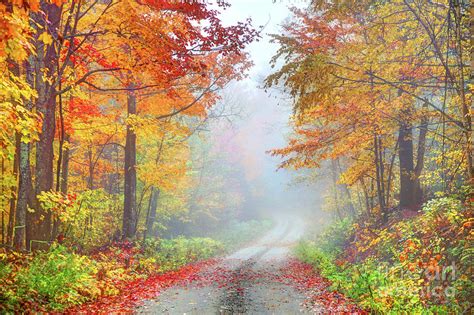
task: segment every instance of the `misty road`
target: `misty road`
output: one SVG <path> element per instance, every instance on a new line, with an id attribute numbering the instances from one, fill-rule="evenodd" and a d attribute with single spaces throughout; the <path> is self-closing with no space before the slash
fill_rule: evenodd
<path id="1" fill-rule="evenodd" d="M 173 287 L 164 291 L 154 300 L 146 301 L 143 306 L 137 309 L 137 313 L 144 314 L 281 314 L 298 314 L 304 312 L 302 305 L 305 299 L 305 295 L 292 287 L 277 280 L 281 271 L 285 266 L 291 246 L 302 236 L 304 229 L 303 221 L 293 218 L 281 218 L 271 230 L 262 238 L 253 244 L 238 251 L 224 258 L 222 262 L 216 266 L 202 272 L 198 280 L 186 286 Z"/>

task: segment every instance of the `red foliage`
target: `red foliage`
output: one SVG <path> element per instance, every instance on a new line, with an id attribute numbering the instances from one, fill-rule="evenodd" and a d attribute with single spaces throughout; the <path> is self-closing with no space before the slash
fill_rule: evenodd
<path id="1" fill-rule="evenodd" d="M 317 312 L 323 309 L 325 313 L 338 314 L 368 314 L 368 312 L 361 309 L 346 297 L 340 293 L 329 290 L 330 283 L 325 279 L 315 272 L 314 268 L 310 265 L 296 260 L 290 260 L 287 265 L 281 269 L 280 282 L 292 285 L 307 295 L 307 299 L 305 302 L 305 306 L 316 311 Z"/>
<path id="2" fill-rule="evenodd" d="M 89 64 L 94 63 L 98 64 L 104 69 L 114 69 L 118 67 L 118 64 L 115 62 L 109 62 L 104 54 L 100 52 L 91 44 L 86 43 L 82 43 L 79 39 L 75 38 L 72 42 L 68 40 L 64 42 L 64 48 L 61 54 L 61 61 L 64 62 L 66 61 L 66 56 L 69 56 L 69 60 L 73 63 L 75 67 L 80 67 L 83 69 L 87 70 Z"/>
<path id="3" fill-rule="evenodd" d="M 240 22 L 235 25 L 229 26 L 224 26 L 218 16 L 220 11 L 211 8 L 208 3 L 200 1 L 181 1 L 159 0 L 137 0 L 138 3 L 145 5 L 159 11 L 177 12 L 185 18 L 180 28 L 174 28 L 171 37 L 169 33 L 161 34 L 166 40 L 160 41 L 165 44 L 160 50 L 160 71 L 166 74 L 169 80 L 180 77 L 189 72 L 198 70 L 195 57 L 200 55 L 205 52 L 216 52 L 223 55 L 235 54 L 241 55 L 244 47 L 255 39 L 259 37 L 259 33 L 251 27 L 251 20 Z M 230 6 L 226 1 L 218 0 L 216 8 L 220 7 L 224 9 Z M 153 47 L 154 51 L 160 47 Z"/>
<path id="4" fill-rule="evenodd" d="M 70 135 L 74 134 L 73 122 L 89 123 L 91 118 L 98 117 L 102 115 L 97 105 L 89 101 L 78 98 L 72 98 L 69 100 L 67 100 L 65 111 L 64 122 L 64 129 L 66 134 Z M 60 122 L 59 118 L 56 122 L 56 137 L 59 138 L 60 129 Z"/>
<path id="5" fill-rule="evenodd" d="M 167 273 L 153 275 L 145 279 L 138 279 L 131 281 L 117 284 L 120 291 L 120 295 L 110 296 L 103 296 L 93 303 L 83 305 L 67 310 L 65 314 L 92 313 L 132 313 L 134 308 L 140 305 L 143 301 L 157 297 L 162 290 L 175 285 L 189 283 L 195 281 L 199 272 L 203 269 L 215 264 L 216 260 L 207 260 L 185 266 L 176 271 L 166 272 Z"/>

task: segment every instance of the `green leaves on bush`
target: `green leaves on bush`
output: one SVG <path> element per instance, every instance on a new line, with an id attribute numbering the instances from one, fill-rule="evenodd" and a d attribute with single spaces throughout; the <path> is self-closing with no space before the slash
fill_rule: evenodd
<path id="1" fill-rule="evenodd" d="M 224 251 L 224 247 L 221 242 L 208 238 L 189 238 L 180 237 L 172 239 L 161 239 L 157 240 L 151 239 L 146 240 L 143 246 L 143 258 L 153 261 L 158 266 L 160 271 L 166 271 L 176 269 L 186 264 L 193 262 L 210 258 Z"/>
<path id="2" fill-rule="evenodd" d="M 68 308 L 96 298 L 101 295 L 115 294 L 119 292 L 115 286 L 115 281 L 130 281 L 150 274 L 175 270 L 187 264 L 212 257 L 224 251 L 224 247 L 222 243 L 209 238 L 189 238 L 180 237 L 174 239 L 146 240 L 141 248 L 130 242 L 122 247 L 111 247 L 100 254 L 92 257 L 76 254 L 65 246 L 53 244 L 48 251 L 21 256 L 23 263 L 17 264 L 11 256 L 20 255 L 14 252 L 9 256 L 5 254 L 0 255 L 0 313 L 11 312 L 16 312 L 21 309 L 32 309 L 40 311 L 62 311 Z"/>
<path id="3" fill-rule="evenodd" d="M 70 252 L 63 246 L 58 245 L 53 247 L 47 252 L 42 253 L 35 256 L 28 267 L 20 270 L 17 276 L 18 295 L 24 297 L 42 301 L 49 309 L 61 310 L 68 306 L 83 303 L 87 299 L 86 296 L 90 297 L 100 294 L 96 290 L 94 274 L 97 272 L 94 262 L 87 257 L 78 255 Z"/>

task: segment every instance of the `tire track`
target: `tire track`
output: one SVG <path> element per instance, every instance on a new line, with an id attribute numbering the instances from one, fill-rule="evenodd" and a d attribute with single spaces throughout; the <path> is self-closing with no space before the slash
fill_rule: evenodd
<path id="1" fill-rule="evenodd" d="M 249 290 L 255 283 L 255 279 L 259 277 L 258 271 L 256 270 L 256 266 L 260 259 L 273 248 L 269 245 L 266 245 L 263 250 L 258 251 L 258 252 L 242 262 L 235 269 L 231 271 L 230 280 L 230 284 L 226 286 L 219 300 L 217 311 L 221 314 L 246 314 L 252 307 L 252 299 Z M 284 240 L 291 230 L 291 225 L 287 224 L 283 233 L 275 240 L 271 240 L 272 243 Z"/>

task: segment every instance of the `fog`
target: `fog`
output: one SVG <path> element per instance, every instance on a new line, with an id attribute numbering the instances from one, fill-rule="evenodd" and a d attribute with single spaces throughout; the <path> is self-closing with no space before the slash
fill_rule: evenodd
<path id="1" fill-rule="evenodd" d="M 278 46 L 270 42 L 270 34 L 280 33 L 280 26 L 291 14 L 289 7 L 295 5 L 301 7 L 308 5 L 308 1 L 279 1 L 265 0 L 257 1 L 243 0 L 235 2 L 221 14 L 224 24 L 232 24 L 250 17 L 256 27 L 263 26 L 260 40 L 249 45 L 246 50 L 254 65 L 247 71 L 247 75 L 243 80 L 231 83 L 220 92 L 221 98 L 209 114 L 209 118 L 204 127 L 195 135 L 191 145 L 194 151 L 195 170 L 198 184 L 191 194 L 192 198 L 190 202 L 191 221 L 196 221 L 192 234 L 203 234 L 206 229 L 215 229 L 215 225 L 224 225 L 233 220 L 268 219 L 276 223 L 285 220 L 296 220 L 311 221 L 313 226 L 319 226 L 330 220 L 330 215 L 323 211 L 324 197 L 329 186 L 324 176 L 319 176 L 317 181 L 300 180 L 309 175 L 314 175 L 315 171 L 303 170 L 299 171 L 279 169 L 282 158 L 269 155 L 269 150 L 285 147 L 291 129 L 288 124 L 292 111 L 292 101 L 282 88 L 264 90 L 264 79 L 274 71 L 270 64 L 270 59 L 277 53 Z"/>
<path id="2" fill-rule="evenodd" d="M 273 89 L 266 92 L 262 87 L 264 79 L 275 70 L 270 67 L 270 60 L 279 47 L 270 42 L 270 34 L 279 32 L 281 23 L 290 16 L 289 6 L 304 6 L 308 4 L 304 1 L 277 1 L 267 0 L 257 1 L 245 0 L 236 2 L 222 14 L 223 22 L 231 24 L 250 16 L 255 26 L 264 26 L 260 41 L 252 43 L 247 50 L 254 64 L 248 72 L 248 77 L 241 81 L 230 84 L 221 94 L 221 100 L 219 106 L 226 115 L 225 119 L 219 119 L 209 125 L 212 150 L 221 153 L 221 157 L 234 167 L 244 169 L 246 185 L 250 187 L 251 195 L 245 202 L 245 211 L 259 214 L 265 218 L 274 218 L 282 215 L 303 216 L 313 221 L 320 222 L 327 221 L 328 214 L 322 211 L 323 198 L 326 188 L 326 181 L 322 178 L 316 182 L 302 181 L 295 180 L 309 171 L 300 171 L 277 169 L 283 159 L 269 155 L 268 150 L 284 147 L 288 136 L 291 132 L 288 122 L 291 115 L 291 99 L 282 91 Z"/>
<path id="3" fill-rule="evenodd" d="M 288 120 L 291 114 L 291 104 L 284 95 L 276 91 L 269 93 L 258 87 L 254 87 L 245 82 L 239 82 L 230 86 L 223 92 L 222 103 L 233 108 L 237 106 L 240 110 L 238 114 L 229 121 L 219 121 L 211 126 L 213 148 L 223 153 L 227 162 L 237 168 L 243 168 L 245 180 L 251 188 L 252 196 L 252 202 L 246 205 L 254 211 L 258 211 L 266 217 L 273 217 L 280 214 L 301 216 L 302 215 L 310 215 L 314 217 L 321 217 L 325 216 L 322 210 L 324 188 L 320 182 L 298 181 L 296 179 L 308 172 L 289 170 L 279 168 L 282 158 L 271 156 L 267 151 L 285 146 L 287 136 L 291 131 L 288 125 Z"/>

